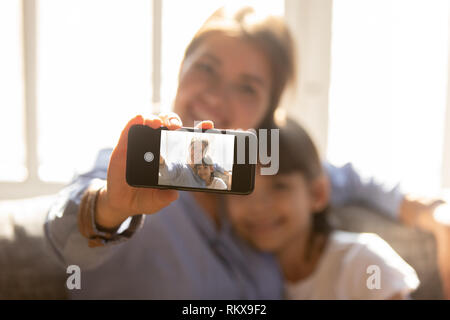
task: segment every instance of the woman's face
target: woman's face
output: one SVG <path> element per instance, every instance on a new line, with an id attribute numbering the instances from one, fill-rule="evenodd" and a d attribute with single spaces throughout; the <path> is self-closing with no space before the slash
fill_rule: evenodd
<path id="1" fill-rule="evenodd" d="M 196 168 L 197 174 L 200 178 L 206 182 L 209 182 L 210 180 L 211 175 L 212 171 L 212 167 L 208 165 L 197 165 Z"/>
<path id="2" fill-rule="evenodd" d="M 177 93 L 175 100 L 174 111 L 179 114 L 185 126 L 194 126 L 194 121 L 205 120 L 213 120 L 216 128 L 250 129 L 258 126 L 268 111 L 272 84 L 271 79 L 270 64 L 265 55 L 257 46 L 235 37 L 229 36 L 219 33 L 206 36 L 182 64 Z"/>
<path id="3" fill-rule="evenodd" d="M 298 173 L 292 173 L 287 175 L 265 176 L 258 175 L 255 179 L 255 189 L 252 194 L 244 197 L 240 196 L 232 196 L 228 197 L 228 206 L 230 218 L 233 225 L 238 234 L 257 248 L 264 251 L 275 252 L 279 250 L 286 244 L 300 234 L 307 234 L 311 228 L 312 218 L 312 213 L 314 202 L 308 182 L 304 178 L 302 174 Z"/>

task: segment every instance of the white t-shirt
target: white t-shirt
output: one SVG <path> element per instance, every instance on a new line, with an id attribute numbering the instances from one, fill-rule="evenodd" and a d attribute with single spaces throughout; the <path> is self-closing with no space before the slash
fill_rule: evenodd
<path id="1" fill-rule="evenodd" d="M 376 299 L 388 299 L 399 293 L 407 295 L 416 289 L 420 282 L 414 269 L 403 260 L 385 241 L 375 234 L 365 233 L 353 233 L 341 231 L 335 231 L 330 234 L 328 242 L 316 268 L 312 275 L 296 283 L 285 283 L 285 294 L 287 299 L 304 300 L 312 300 L 327 299 L 331 300 Z"/>
<path id="2" fill-rule="evenodd" d="M 208 187 L 209 188 L 214 189 L 218 189 L 223 190 L 227 189 L 227 186 L 223 180 L 217 177 L 214 177 L 211 183 Z"/>

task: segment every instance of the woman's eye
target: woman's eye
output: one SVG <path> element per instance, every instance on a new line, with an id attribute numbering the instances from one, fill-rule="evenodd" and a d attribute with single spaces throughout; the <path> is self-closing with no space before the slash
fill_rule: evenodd
<path id="1" fill-rule="evenodd" d="M 245 85 L 240 85 L 239 88 L 240 91 L 247 94 L 255 94 L 256 92 L 256 91 L 254 87 L 250 85 L 244 84 Z"/>
<path id="2" fill-rule="evenodd" d="M 290 187 L 287 183 L 277 182 L 273 184 L 273 189 L 281 191 L 286 191 L 290 189 Z"/>
<path id="3" fill-rule="evenodd" d="M 207 73 L 212 74 L 215 72 L 214 68 L 209 64 L 208 63 L 204 63 L 200 62 L 201 63 L 197 63 L 197 65 L 196 65 L 198 69 Z"/>

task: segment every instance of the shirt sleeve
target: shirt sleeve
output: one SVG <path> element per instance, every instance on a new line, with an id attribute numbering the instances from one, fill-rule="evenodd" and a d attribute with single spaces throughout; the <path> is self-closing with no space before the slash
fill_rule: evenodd
<path id="1" fill-rule="evenodd" d="M 338 285 L 339 296 L 345 299 L 354 299 L 375 300 L 388 299 L 400 294 L 404 297 L 408 297 L 411 292 L 417 289 L 420 283 L 415 270 L 408 264 L 382 239 L 374 234 L 366 234 L 360 234 L 358 242 L 346 255 L 342 262 L 342 270 Z"/>
<path id="2" fill-rule="evenodd" d="M 165 161 L 165 165 L 160 166 L 159 169 L 160 176 L 159 179 L 159 183 L 162 184 L 172 185 L 175 180 L 180 176 L 182 169 L 182 165 L 178 163 L 170 162 Z"/>
<path id="3" fill-rule="evenodd" d="M 399 219 L 399 209 L 404 196 L 398 185 L 394 187 L 390 187 L 376 180 L 372 177 L 364 177 L 358 173 L 351 163 L 338 167 L 326 162 L 324 167 L 329 177 L 331 185 L 331 205 L 338 207 L 353 204 L 361 204 L 367 206 L 388 217 L 397 220 Z"/>
<path id="4" fill-rule="evenodd" d="M 74 264 L 86 269 L 93 268 L 101 264 L 109 258 L 115 251 L 114 241 L 109 242 L 102 246 L 91 248 L 88 246 L 89 240 L 82 235 L 78 227 L 78 213 L 83 195 L 88 188 L 104 185 L 106 180 L 107 168 L 111 151 L 102 150 L 92 170 L 75 178 L 72 182 L 59 193 L 57 199 L 52 205 L 48 212 L 44 228 L 47 243 L 55 254 L 58 260 L 64 265 L 69 265 Z M 131 223 L 127 219 L 119 228 L 118 232 L 126 230 Z M 93 221 L 92 229 L 96 230 L 95 222 Z M 137 223 L 133 223 L 133 228 Z M 143 219 L 143 217 L 139 218 L 135 219 Z"/>
<path id="5" fill-rule="evenodd" d="M 214 179 L 214 183 L 213 188 L 215 189 L 219 189 L 226 190 L 227 188 L 227 186 L 224 181 L 220 178 L 215 177 Z"/>

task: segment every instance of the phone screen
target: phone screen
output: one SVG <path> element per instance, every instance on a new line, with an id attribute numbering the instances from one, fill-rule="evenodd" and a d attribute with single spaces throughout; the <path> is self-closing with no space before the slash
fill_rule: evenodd
<path id="1" fill-rule="evenodd" d="M 162 130 L 161 132 L 160 149 L 160 160 L 158 178 L 158 184 L 162 186 L 169 186 L 212 189 L 219 190 L 231 190 L 231 179 L 233 175 L 234 148 L 235 138 L 233 135 L 192 132 Z"/>
<path id="2" fill-rule="evenodd" d="M 129 130 L 128 139 L 126 173 L 126 180 L 129 185 L 135 187 L 144 187 L 221 193 L 242 194 L 248 194 L 252 192 L 254 185 L 257 137 L 253 133 L 233 130 L 198 130 L 191 128 L 182 128 L 178 130 L 169 130 L 165 128 L 153 129 L 147 126 L 135 125 Z"/>

